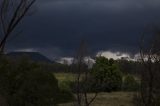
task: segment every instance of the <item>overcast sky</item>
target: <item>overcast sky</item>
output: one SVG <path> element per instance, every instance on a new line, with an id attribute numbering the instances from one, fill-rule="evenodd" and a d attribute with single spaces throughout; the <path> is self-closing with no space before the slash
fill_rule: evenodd
<path id="1" fill-rule="evenodd" d="M 141 35 L 145 28 L 146 27 L 151 25 L 160 23 L 160 0 L 38 0 L 34 6 L 34 10 L 36 10 L 31 17 L 26 17 L 24 22 L 18 30 L 22 31 L 19 36 L 11 40 L 11 41 L 8 45 L 8 51 L 14 50 L 33 51 L 38 51 L 46 55 L 51 58 L 64 57 L 69 57 L 73 55 L 79 44 L 82 39 L 85 39 L 88 45 L 88 47 L 92 53 L 98 53 L 99 51 L 103 51 L 126 52 L 135 54 L 138 53 L 138 43 Z"/>

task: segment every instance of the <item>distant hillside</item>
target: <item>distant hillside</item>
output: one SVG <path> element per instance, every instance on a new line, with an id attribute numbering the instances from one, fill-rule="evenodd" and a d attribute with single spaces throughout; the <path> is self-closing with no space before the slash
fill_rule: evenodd
<path id="1" fill-rule="evenodd" d="M 6 55 L 14 59 L 14 58 L 17 59 L 15 58 L 20 58 L 24 56 L 25 56 L 36 62 L 46 62 L 50 63 L 54 61 L 52 61 L 43 55 L 38 52 L 11 52 Z"/>

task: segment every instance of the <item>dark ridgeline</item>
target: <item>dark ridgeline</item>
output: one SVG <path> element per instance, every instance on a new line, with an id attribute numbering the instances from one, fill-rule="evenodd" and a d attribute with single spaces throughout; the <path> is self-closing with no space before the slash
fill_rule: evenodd
<path id="1" fill-rule="evenodd" d="M 52 61 L 43 55 L 38 52 L 11 52 L 6 55 L 8 56 L 12 59 L 20 59 L 24 57 L 26 57 L 31 60 L 35 62 L 41 62 L 50 63 L 54 63 L 54 61 Z"/>

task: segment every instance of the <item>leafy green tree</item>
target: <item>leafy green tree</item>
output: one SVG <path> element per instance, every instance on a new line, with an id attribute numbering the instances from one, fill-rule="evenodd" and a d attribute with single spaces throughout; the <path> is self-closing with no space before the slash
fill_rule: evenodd
<path id="1" fill-rule="evenodd" d="M 104 91 L 108 91 L 108 92 L 116 90 L 119 90 L 121 88 L 122 80 L 122 75 L 121 71 L 120 71 L 118 66 L 113 59 L 109 59 L 109 61 L 107 58 L 103 57 L 97 57 L 96 62 L 94 65 L 92 70 L 91 73 L 93 77 L 94 80 L 95 78 L 95 83 L 98 83 L 98 86 L 97 86 L 99 90 Z"/>

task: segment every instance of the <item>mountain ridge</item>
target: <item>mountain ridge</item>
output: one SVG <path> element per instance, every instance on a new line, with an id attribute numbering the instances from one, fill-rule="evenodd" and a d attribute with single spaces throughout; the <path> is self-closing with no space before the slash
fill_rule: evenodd
<path id="1" fill-rule="evenodd" d="M 52 63 L 55 61 L 52 61 L 48 58 L 39 52 L 25 52 L 21 51 L 23 52 L 19 51 L 21 52 L 10 52 L 6 54 L 8 56 L 14 59 L 24 57 L 22 56 L 27 56 L 28 57 L 32 60 L 36 62 L 43 62 Z"/>

